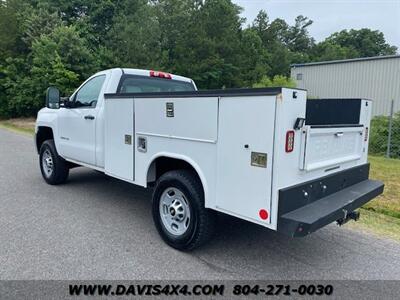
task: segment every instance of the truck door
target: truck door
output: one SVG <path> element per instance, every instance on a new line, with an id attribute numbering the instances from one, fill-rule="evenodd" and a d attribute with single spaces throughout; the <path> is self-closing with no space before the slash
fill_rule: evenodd
<path id="1" fill-rule="evenodd" d="M 64 108 L 60 109 L 58 128 L 59 140 L 58 152 L 64 157 L 91 165 L 96 165 L 96 118 L 98 114 L 99 108 L 97 104 L 106 78 L 106 74 L 93 77 L 84 83 L 72 98 L 72 107 Z"/>

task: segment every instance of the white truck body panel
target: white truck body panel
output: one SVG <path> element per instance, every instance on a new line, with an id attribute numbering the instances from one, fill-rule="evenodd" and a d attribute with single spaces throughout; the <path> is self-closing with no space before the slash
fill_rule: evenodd
<path id="1" fill-rule="evenodd" d="M 40 127 L 48 127 L 52 129 L 58 153 L 66 160 L 101 171 L 116 178 L 145 187 L 156 180 L 155 160 L 161 157 L 179 159 L 190 165 L 200 178 L 204 191 L 205 207 L 229 214 L 275 230 L 278 226 L 279 194 L 282 190 L 359 166 L 367 164 L 368 140 L 366 133 L 370 125 L 371 111 L 371 100 L 360 100 L 359 120 L 357 124 L 338 126 L 315 126 L 306 124 L 298 128 L 293 128 L 297 119 L 306 119 L 307 91 L 286 88 L 244 91 L 176 94 L 118 94 L 118 87 L 124 75 L 149 76 L 149 71 L 130 69 L 112 69 L 95 74 L 86 81 L 100 75 L 106 75 L 105 80 L 95 107 L 50 109 L 46 108 L 40 111 L 36 126 L 36 133 Z M 290 130 L 294 133 L 294 146 L 292 151 L 287 151 L 287 134 Z M 173 75 L 171 80 L 180 80 L 195 85 L 191 79 Z M 89 120 L 85 118 L 89 115 L 94 117 Z"/>
<path id="2" fill-rule="evenodd" d="M 84 116 L 89 113 L 95 117 L 97 116 L 97 110 L 95 110 L 88 112 L 88 109 L 64 109 L 60 112 L 58 137 L 60 137 L 58 147 L 60 155 L 68 159 L 74 159 L 78 161 L 84 162 L 90 165 L 96 165 L 96 141 L 95 137 L 96 127 L 96 122 L 89 122 L 83 118 Z"/>
<path id="3" fill-rule="evenodd" d="M 217 164 L 216 168 L 217 176 L 217 209 L 259 223 L 260 221 L 259 210 L 264 209 L 270 213 L 271 201 L 272 157 L 274 144 L 276 96 L 256 96 L 251 98 L 245 97 L 221 97 L 219 108 L 219 136 L 217 146 Z M 260 167 L 250 166 L 251 152 L 266 153 L 267 162 L 266 167 Z M 262 222 L 264 225 L 270 223 L 270 218 Z"/>
<path id="4" fill-rule="evenodd" d="M 106 173 L 128 181 L 133 179 L 125 172 L 130 167 L 124 167 L 124 161 L 128 162 L 134 153 L 129 153 L 130 146 L 124 145 L 124 136 L 131 133 L 131 129 L 123 125 L 135 123 L 135 144 L 139 137 L 145 137 L 147 142 L 147 152 L 141 152 L 135 146 L 135 171 L 134 182 L 139 185 L 146 186 L 152 175 L 151 164 L 156 158 L 161 156 L 182 159 L 194 167 L 202 181 L 205 192 L 205 206 L 267 226 L 270 222 L 270 217 L 262 222 L 258 216 L 260 208 L 270 211 L 271 201 L 272 159 L 274 136 L 276 96 L 236 97 L 148 98 L 142 98 L 106 99 L 106 117 L 106 136 L 113 133 L 112 142 L 117 145 L 108 147 L 106 137 L 106 149 L 126 149 L 127 153 L 123 156 L 121 150 L 112 151 L 115 155 L 106 156 Z M 266 168 L 251 166 L 251 152 L 267 153 L 267 164 Z M 168 118 L 166 112 L 166 103 L 174 103 L 174 117 Z M 135 115 L 128 109 L 134 103 Z M 116 174 L 115 165 L 122 170 Z M 260 138 L 260 133 L 269 133 Z M 128 161 L 124 157 L 129 157 Z"/>
<path id="5" fill-rule="evenodd" d="M 199 99 L 183 98 L 175 98 L 171 101 L 166 98 L 141 98 L 135 99 L 136 123 L 137 135 L 156 136 L 170 138 L 199 141 L 214 143 L 217 141 L 217 132 L 218 98 L 203 98 Z M 166 107 L 167 103 L 173 103 L 174 117 L 166 117 Z"/>
<path id="6" fill-rule="evenodd" d="M 135 164 L 134 159 L 134 142 L 131 140 L 134 135 L 134 105 L 133 101 L 126 101 L 126 99 L 114 99 L 112 103 L 108 101 L 105 102 L 105 129 L 104 133 L 105 151 L 105 173 L 112 176 L 128 181 L 134 182 L 134 168 Z M 122 113 L 130 116 L 131 118 L 119 117 Z M 126 135 L 128 140 L 124 140 Z"/>
<path id="7" fill-rule="evenodd" d="M 59 154 L 67 159 L 82 163 L 99 168 L 104 168 L 104 107 L 104 94 L 110 92 L 116 92 L 116 78 L 119 78 L 122 72 L 119 68 L 110 70 L 99 72 L 88 78 L 71 96 L 72 99 L 78 91 L 88 82 L 92 79 L 98 76 L 104 75 L 106 76 L 95 108 L 59 108 L 57 121 L 58 125 L 57 133 L 55 141 Z M 84 119 L 85 115 L 90 115 L 95 118 L 93 121 Z"/>
<path id="8" fill-rule="evenodd" d="M 331 128 L 312 128 L 312 126 L 306 126 L 303 131 L 302 137 L 302 154 L 300 162 L 300 169 L 308 171 L 340 165 L 342 163 L 360 160 L 363 153 L 364 127 L 359 127 L 341 128 L 335 127 Z"/>
<path id="9" fill-rule="evenodd" d="M 311 137 L 307 143 L 301 130 L 296 131 L 294 151 L 290 153 L 285 152 L 286 132 L 292 129 L 296 117 L 305 118 L 306 92 L 289 89 L 282 89 L 282 93 L 275 95 L 258 95 L 206 97 L 142 97 L 106 98 L 106 127 L 106 136 L 113 134 L 108 140 L 115 145 L 107 146 L 108 142 L 106 138 L 106 148 L 116 155 L 106 156 L 105 173 L 146 187 L 155 175 L 151 169 L 152 162 L 158 157 L 164 156 L 181 159 L 193 166 L 201 179 L 205 192 L 205 206 L 256 223 L 276 230 L 277 222 L 278 191 L 282 188 L 324 176 L 365 162 L 364 126 L 340 128 L 345 137 L 342 151 L 339 145 L 329 153 L 329 146 L 322 157 L 318 154 L 323 143 L 331 143 L 333 134 L 338 132 L 337 128 L 314 129 L 310 127 Z M 147 145 L 146 153 L 139 151 L 137 146 L 124 145 L 124 136 L 134 134 L 135 138 L 132 144 L 137 144 L 139 137 L 145 137 Z M 267 160 L 266 168 L 251 165 L 251 152 L 266 154 Z M 167 103 L 174 103 L 174 117 L 167 117 Z M 262 208 L 268 212 L 267 220 L 260 219 L 259 212 Z M 304 156 L 304 145 L 310 146 Z M 315 136 L 322 136 L 321 141 L 315 140 Z M 327 166 L 337 166 L 330 171 Z M 302 129 L 307 133 L 307 125 Z M 131 174 L 132 165 L 135 175 Z M 135 163 L 130 163 L 133 156 Z M 293 98 L 294 91 L 298 96 Z"/>

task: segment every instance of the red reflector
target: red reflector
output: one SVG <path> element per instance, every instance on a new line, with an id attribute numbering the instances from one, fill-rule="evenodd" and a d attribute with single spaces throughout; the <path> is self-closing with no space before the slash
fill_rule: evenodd
<path id="1" fill-rule="evenodd" d="M 155 71 L 151 70 L 150 73 L 150 77 L 155 77 L 167 79 L 172 79 L 172 78 L 171 74 L 158 71 Z"/>
<path id="2" fill-rule="evenodd" d="M 365 134 L 364 141 L 366 142 L 368 140 L 369 130 L 367 126 L 365 129 Z"/>
<path id="3" fill-rule="evenodd" d="M 259 215 L 262 220 L 264 220 L 268 219 L 268 213 L 265 209 L 261 209 L 259 212 Z"/>
<path id="4" fill-rule="evenodd" d="M 287 131 L 286 136 L 286 137 L 285 151 L 288 153 L 292 152 L 294 148 L 294 141 L 295 133 L 292 129 L 291 131 Z"/>

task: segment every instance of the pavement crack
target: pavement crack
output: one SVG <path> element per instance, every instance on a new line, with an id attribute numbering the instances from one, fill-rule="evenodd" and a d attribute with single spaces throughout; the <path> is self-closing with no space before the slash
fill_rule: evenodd
<path id="1" fill-rule="evenodd" d="M 194 259 L 195 258 L 208 267 L 213 270 L 219 273 L 227 273 L 231 275 L 241 275 L 240 273 L 235 271 L 218 265 L 214 263 L 208 261 L 204 258 L 200 257 L 202 256 L 193 255 Z"/>

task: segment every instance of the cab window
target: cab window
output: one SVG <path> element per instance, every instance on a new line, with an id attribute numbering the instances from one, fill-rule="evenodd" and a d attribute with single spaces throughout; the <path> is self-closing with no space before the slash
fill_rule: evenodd
<path id="1" fill-rule="evenodd" d="M 103 85 L 106 76 L 105 75 L 101 75 L 93 78 L 84 84 L 76 94 L 74 100 L 74 107 L 83 107 L 92 108 L 96 107 L 97 101 Z"/>
<path id="2" fill-rule="evenodd" d="M 189 91 L 193 91 L 196 89 L 192 83 L 183 81 L 168 79 L 159 78 L 133 75 L 126 75 L 122 78 L 119 89 L 118 93 L 138 93 L 161 92 L 170 92 Z"/>

